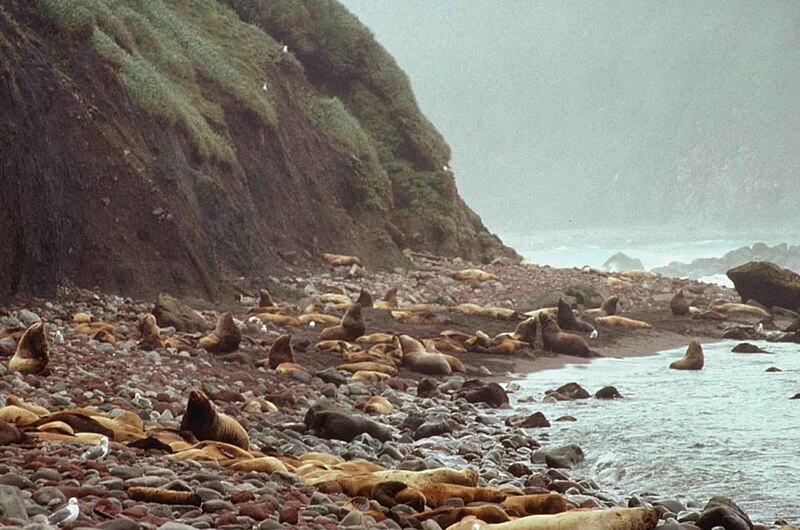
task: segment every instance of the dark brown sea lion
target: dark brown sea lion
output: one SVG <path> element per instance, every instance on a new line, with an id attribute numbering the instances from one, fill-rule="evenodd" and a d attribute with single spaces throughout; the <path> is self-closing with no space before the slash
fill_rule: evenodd
<path id="1" fill-rule="evenodd" d="M 147 314 L 140 323 L 139 330 L 142 336 L 139 342 L 139 348 L 147 350 L 156 350 L 164 347 L 164 343 L 160 337 L 160 329 L 157 323 L 157 320 L 153 314 Z"/>
<path id="2" fill-rule="evenodd" d="M 364 287 L 360 291 L 359 296 L 356 302 L 361 305 L 362 308 L 371 308 L 373 305 L 373 300 L 371 295 Z"/>
<path id="3" fill-rule="evenodd" d="M 359 337 L 365 334 L 366 330 L 366 325 L 362 313 L 362 306 L 358 303 L 351 304 L 342 318 L 341 324 L 323 329 L 321 335 L 321 340 L 337 340 L 354 341 Z"/>
<path id="4" fill-rule="evenodd" d="M 601 311 L 603 311 L 607 316 L 611 316 L 616 315 L 619 298 L 617 295 L 613 295 L 608 298 L 604 300 L 600 307 Z"/>
<path id="5" fill-rule="evenodd" d="M 180 431 L 189 431 L 199 440 L 212 440 L 231 444 L 246 450 L 249 450 L 249 438 L 244 428 L 232 417 L 217 411 L 213 404 L 202 390 L 196 389 L 190 391 L 187 407 L 180 426 Z"/>
<path id="6" fill-rule="evenodd" d="M 700 343 L 696 340 L 691 340 L 684 358 L 675 361 L 668 366 L 673 369 L 684 370 L 699 370 L 703 368 L 704 364 L 704 354 Z"/>
<path id="7" fill-rule="evenodd" d="M 542 312 L 539 316 L 539 321 L 541 328 L 541 334 L 544 349 L 552 352 L 583 357 L 596 357 L 600 355 L 590 350 L 587 342 L 582 337 L 569 333 L 563 332 L 560 328 L 557 322 Z"/>
<path id="8" fill-rule="evenodd" d="M 670 308 L 673 315 L 678 316 L 685 316 L 689 314 L 689 305 L 688 301 L 685 296 L 683 289 L 681 289 L 672 297 L 670 304 Z"/>
<path id="9" fill-rule="evenodd" d="M 590 333 L 596 330 L 592 325 L 577 318 L 572 309 L 562 298 L 559 298 L 557 312 L 557 322 L 560 328 L 564 330 L 574 331 Z"/>
<path id="10" fill-rule="evenodd" d="M 43 323 L 39 322 L 33 324 L 25 331 L 18 344 L 14 354 L 9 361 L 8 370 L 12 372 L 19 372 L 25 374 L 31 374 L 46 373 L 49 360 L 49 347 L 45 332 L 45 327 Z"/>
<path id="11" fill-rule="evenodd" d="M 241 341 L 241 331 L 235 323 L 230 312 L 226 312 L 220 315 L 214 331 L 210 334 L 200 339 L 198 345 L 210 352 L 220 354 L 233 352 L 238 349 Z"/>
<path id="12" fill-rule="evenodd" d="M 468 516 L 473 516 L 487 523 L 499 523 L 506 522 L 511 520 L 507 513 L 497 505 L 491 504 L 486 505 L 452 508 L 453 507 L 444 507 L 420 513 L 413 516 L 419 521 L 424 521 L 430 519 L 435 520 L 441 528 L 446 528 L 454 524 Z"/>
<path id="13" fill-rule="evenodd" d="M 374 438 L 383 441 L 388 441 L 392 439 L 392 434 L 389 428 L 365 417 L 346 412 L 335 408 L 322 406 L 315 406 L 308 409 L 303 421 L 309 430 L 314 430 L 319 437 L 342 440 L 348 442 L 362 433 L 367 433 Z"/>
<path id="14" fill-rule="evenodd" d="M 262 308 L 275 307 L 275 303 L 271 296 L 270 292 L 266 289 L 260 289 L 260 298 L 259 307 Z"/>
<path id="15" fill-rule="evenodd" d="M 293 349 L 291 343 L 292 336 L 288 333 L 283 335 L 279 336 L 271 346 L 266 360 L 259 361 L 257 364 L 262 366 L 265 364 L 271 369 L 275 369 L 281 364 L 286 362 L 291 363 L 295 362 Z"/>
<path id="16" fill-rule="evenodd" d="M 398 287 L 396 286 L 389 289 L 384 295 L 383 299 L 375 303 L 374 306 L 377 309 L 393 309 L 397 308 L 398 304 L 397 295 Z"/>

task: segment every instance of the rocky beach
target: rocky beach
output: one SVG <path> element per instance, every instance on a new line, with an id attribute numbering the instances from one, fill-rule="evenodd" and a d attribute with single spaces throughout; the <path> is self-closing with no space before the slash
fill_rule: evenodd
<path id="1" fill-rule="evenodd" d="M 269 295 L 241 280 L 238 302 L 194 304 L 195 310 L 174 299 L 138 300 L 66 286 L 52 299 L 16 297 L 0 312 L 0 354 L 7 360 L 19 352 L 23 331 L 43 322 L 50 358 L 45 373 L 21 374 L 2 365 L 0 423 L 0 522 L 7 527 L 48 528 L 47 517 L 75 497 L 80 508 L 78 517 L 63 528 L 232 528 L 460 528 L 475 516 L 489 525 L 541 513 L 540 525 L 519 528 L 644 528 L 725 530 L 787 528 L 786 521 L 751 521 L 722 490 L 717 496 L 689 501 L 661 497 L 658 492 L 630 497 L 603 490 L 594 481 L 570 470 L 594 449 L 578 440 L 560 446 L 548 441 L 573 415 L 552 418 L 520 408 L 521 402 L 615 398 L 615 389 L 584 388 L 571 381 L 520 400 L 518 379 L 530 372 L 603 357 L 640 356 L 687 345 L 693 338 L 709 343 L 735 333 L 745 338 L 787 327 L 793 320 L 789 311 L 764 317 L 756 311 L 721 313 L 721 303 L 735 304 L 740 299 L 732 289 L 645 273 L 608 273 L 592 269 L 554 269 L 501 258 L 486 266 L 409 251 L 410 268 L 378 273 L 361 268 L 354 259 L 340 259 L 342 265 L 268 279 Z M 523 313 L 553 307 L 560 298 L 575 308 L 577 317 L 596 324 L 596 339 L 584 332 L 592 356 L 576 357 L 543 350 L 542 335 L 525 335 L 520 323 L 542 320 Z M 192 389 L 209 398 L 218 413 L 236 421 L 246 430 L 247 445 L 216 432 L 204 433 L 183 421 Z M 601 325 L 603 314 L 595 307 L 617 295 L 615 315 L 650 324 L 651 328 Z M 428 355 L 450 357 L 448 374 L 421 373 L 415 343 Z M 356 336 L 322 339 L 349 331 L 347 320 L 334 326 L 358 299 L 365 328 Z M 108 453 L 95 460 L 81 457 L 105 435 L 110 439 Z M 670 308 L 681 289 L 692 311 L 677 317 Z M 291 348 L 273 346 L 289 333 Z M 615 523 L 591 518 L 614 513 Z M 233 327 L 219 325 L 230 311 Z M 613 384 L 624 397 L 625 380 Z"/>

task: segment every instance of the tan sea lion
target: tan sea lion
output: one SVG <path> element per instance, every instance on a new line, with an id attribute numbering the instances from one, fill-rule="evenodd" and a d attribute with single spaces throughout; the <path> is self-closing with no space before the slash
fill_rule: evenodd
<path id="1" fill-rule="evenodd" d="M 8 368 L 9 372 L 19 372 L 25 374 L 33 374 L 46 373 L 48 369 L 49 357 L 49 347 L 45 331 L 45 327 L 43 323 L 39 322 L 31 325 L 25 332 L 17 345 L 16 351 L 9 361 Z"/>
<path id="2" fill-rule="evenodd" d="M 335 316 L 322 313 L 305 313 L 297 317 L 300 323 L 304 325 L 308 325 L 312 320 L 316 324 L 337 324 L 341 321 L 340 317 Z"/>
<path id="3" fill-rule="evenodd" d="M 358 362 L 341 364 L 336 367 L 337 370 L 343 370 L 355 373 L 361 371 L 381 372 L 393 376 L 397 374 L 397 369 L 393 366 L 384 363 L 364 361 L 366 362 Z"/>
<path id="4" fill-rule="evenodd" d="M 498 307 L 483 307 L 476 304 L 468 303 L 463 304 L 459 304 L 451 308 L 452 310 L 464 313 L 469 315 L 473 315 L 500 320 L 511 320 L 519 317 L 519 313 L 513 309 Z"/>
<path id="5" fill-rule="evenodd" d="M 349 378 L 353 381 L 358 381 L 363 382 L 369 384 L 376 384 L 386 380 L 390 378 L 390 375 L 382 372 L 370 371 L 359 371 L 355 373 Z"/>
<path id="6" fill-rule="evenodd" d="M 443 353 L 465 353 L 467 350 L 460 344 L 453 340 L 442 337 L 433 337 L 435 338 L 423 340 L 423 343 L 426 347 L 426 349 Z"/>
<path id="7" fill-rule="evenodd" d="M 550 493 L 552 494 L 538 494 L 514 496 L 507 497 L 501 504 L 508 514 L 517 517 L 522 517 L 530 515 L 551 514 L 561 513 L 575 507 L 559 494 Z"/>
<path id="8" fill-rule="evenodd" d="M 671 311 L 674 316 L 685 316 L 689 314 L 689 305 L 688 301 L 685 296 L 683 289 L 680 289 L 673 297 L 670 303 L 670 307 Z"/>
<path id="9" fill-rule="evenodd" d="M 396 286 L 389 289 L 384 295 L 383 299 L 374 303 L 373 305 L 376 309 L 380 309 L 389 310 L 397 308 L 398 304 L 397 295 L 398 287 Z"/>
<path id="10" fill-rule="evenodd" d="M 607 316 L 603 317 L 597 317 L 594 322 L 599 325 L 611 327 L 622 327 L 628 329 L 651 329 L 652 325 L 646 322 L 625 317 L 617 316 Z"/>
<path id="11" fill-rule="evenodd" d="M 139 330 L 142 336 L 139 342 L 139 348 L 147 350 L 156 350 L 164 347 L 164 343 L 160 337 L 160 330 L 155 317 L 153 314 L 147 314 L 142 320 L 139 325 Z"/>
<path id="12" fill-rule="evenodd" d="M 321 253 L 322 257 L 326 262 L 332 266 L 336 267 L 341 266 L 347 266 L 358 265 L 359 267 L 363 266 L 361 259 L 355 256 L 337 254 L 327 253 Z"/>
<path id="13" fill-rule="evenodd" d="M 203 348 L 212 353 L 216 353 L 220 354 L 233 352 L 238 349 L 241 341 L 241 332 L 234 322 L 232 314 L 228 312 L 221 314 L 214 330 L 212 333 L 200 339 L 198 346 Z"/>
<path id="14" fill-rule="evenodd" d="M 761 308 L 747 304 L 737 303 L 722 303 L 712 305 L 710 309 L 722 313 L 739 313 L 765 317 L 769 317 L 771 316 L 769 312 Z"/>
<path id="15" fill-rule="evenodd" d="M 289 315 L 266 313 L 260 313 L 255 316 L 266 324 L 272 324 L 281 327 L 299 327 L 303 325 L 297 317 Z"/>
<path id="16" fill-rule="evenodd" d="M 400 338 L 403 354 L 403 365 L 416 372 L 432 375 L 452 375 L 452 370 L 450 363 L 442 354 L 427 352 L 422 343 L 407 335 L 402 335 Z"/>
<path id="17" fill-rule="evenodd" d="M 365 334 L 366 326 L 362 313 L 361 304 L 354 303 L 349 306 L 339 325 L 323 329 L 321 335 L 321 340 L 339 340 L 354 341 Z"/>
<path id="18" fill-rule="evenodd" d="M 684 370 L 699 370 L 703 368 L 704 364 L 704 354 L 700 342 L 696 340 L 691 340 L 684 358 L 672 362 L 669 367 L 673 369 Z"/>
<path id="19" fill-rule="evenodd" d="M 595 357 L 599 355 L 590 350 L 587 342 L 580 336 L 562 331 L 555 320 L 543 313 L 539 315 L 539 323 L 541 327 L 541 334 L 544 349 L 550 351 L 563 354 L 585 357 Z"/>
<path id="20" fill-rule="evenodd" d="M 180 426 L 180 431 L 189 431 L 199 440 L 213 440 L 231 444 L 246 450 L 249 450 L 249 438 L 244 428 L 232 417 L 217 411 L 213 404 L 202 390 L 196 389 L 190 391 L 187 407 Z"/>
<path id="21" fill-rule="evenodd" d="M 285 334 L 280 336 L 274 341 L 269 350 L 267 359 L 258 361 L 256 364 L 260 366 L 266 366 L 273 370 L 283 363 L 293 363 L 295 362 L 293 349 L 291 343 L 292 336 L 289 334 Z"/>
<path id="22" fill-rule="evenodd" d="M 42 416 L 50 414 L 49 410 L 43 407 L 30 403 L 24 401 L 17 396 L 12 394 L 9 394 L 6 399 L 6 405 L 12 406 L 11 405 L 19 407 L 27 410 L 34 413 L 38 416 Z"/>
<path id="23" fill-rule="evenodd" d="M 399 322 L 410 325 L 442 325 L 450 323 L 450 319 L 444 315 L 430 312 L 416 312 L 401 310 L 391 310 L 391 316 Z"/>
<path id="24" fill-rule="evenodd" d="M 441 483 L 475 487 L 477 485 L 479 476 L 476 471 L 469 469 L 460 470 L 443 467 L 419 471 L 415 471 L 395 469 L 374 472 L 373 474 L 383 480 L 399 481 L 416 488 L 419 488 L 425 485 Z"/>
<path id="25" fill-rule="evenodd" d="M 612 295 L 604 300 L 600 307 L 596 309 L 589 309 L 585 311 L 585 315 L 589 316 L 589 315 L 593 316 L 597 315 L 602 316 L 611 316 L 616 315 L 619 298 L 617 295 Z"/>
<path id="26" fill-rule="evenodd" d="M 531 348 L 535 345 L 537 333 L 537 328 L 538 318 L 532 317 L 520 322 L 516 327 L 512 337 L 516 340 L 527 343 Z"/>
<path id="27" fill-rule="evenodd" d="M 364 411 L 371 414 L 390 414 L 393 410 L 393 405 L 385 398 L 381 396 L 372 396 L 363 406 Z"/>
<path id="28" fill-rule="evenodd" d="M 390 333 L 380 333 L 374 333 L 367 335 L 362 336 L 357 338 L 356 342 L 360 344 L 378 344 L 389 343 L 393 342 L 395 336 Z"/>
<path id="29" fill-rule="evenodd" d="M 659 522 L 659 513 L 656 509 L 648 508 L 616 508 L 600 510 L 574 510 L 552 515 L 533 515 L 498 524 L 488 524 L 480 520 L 468 518 L 448 528 L 447 530 L 653 530 Z"/>
<path id="30" fill-rule="evenodd" d="M 349 297 L 343 294 L 335 293 L 324 293 L 318 297 L 319 301 L 324 304 L 332 304 L 337 305 L 342 304 L 347 305 L 351 303 L 351 301 Z"/>
<path id="31" fill-rule="evenodd" d="M 499 281 L 499 277 L 495 275 L 479 269 L 466 269 L 464 270 L 456 271 L 451 274 L 451 277 L 457 280 L 464 281 L 477 281 L 479 282 L 492 280 Z"/>
<path id="32" fill-rule="evenodd" d="M 476 502 L 480 502 L 501 503 L 508 497 L 507 493 L 492 487 L 477 487 L 449 484 L 438 483 L 415 486 L 421 491 L 425 497 L 425 504 L 433 508 L 437 508 L 443 505 L 445 500 L 451 498 L 458 498 L 463 500 L 465 504 Z"/>
<path id="33" fill-rule="evenodd" d="M 200 506 L 202 502 L 201 498 L 197 494 L 192 491 L 179 491 L 170 489 L 138 486 L 127 488 L 126 492 L 129 498 L 135 501 L 151 503 L 174 505 L 189 505 Z"/>
<path id="34" fill-rule="evenodd" d="M 564 330 L 575 331 L 586 333 L 590 333 L 596 330 L 592 325 L 577 318 L 572 309 L 562 298 L 559 297 L 557 311 L 557 321 L 560 328 Z"/>

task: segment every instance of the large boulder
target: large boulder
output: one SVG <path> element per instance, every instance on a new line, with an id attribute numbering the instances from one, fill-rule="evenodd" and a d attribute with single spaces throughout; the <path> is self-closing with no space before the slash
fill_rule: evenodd
<path id="1" fill-rule="evenodd" d="M 186 304 L 175 298 L 162 292 L 158 296 L 152 312 L 156 318 L 157 322 L 160 327 L 174 327 L 177 331 L 190 332 L 206 331 L 206 325 L 205 320 L 190 307 Z"/>
<path id="2" fill-rule="evenodd" d="M 800 312 L 800 275 L 792 271 L 781 267 L 771 262 L 750 262 L 740 266 L 730 269 L 727 273 L 743 301 L 754 300 L 767 307 L 777 306 Z"/>
<path id="3" fill-rule="evenodd" d="M 470 403 L 484 403 L 490 407 L 497 408 L 506 408 L 509 404 L 509 399 L 505 390 L 498 384 L 494 382 L 486 383 L 476 379 L 472 379 L 465 382 L 461 389 L 456 392 L 455 397 L 464 399 Z"/>
<path id="4" fill-rule="evenodd" d="M 703 530 L 710 530 L 715 527 L 723 527 L 727 530 L 753 530 L 754 526 L 752 522 L 744 511 L 740 508 L 730 499 L 719 496 L 714 496 L 709 500 L 695 524 Z"/>
<path id="5" fill-rule="evenodd" d="M 567 295 L 575 298 L 577 304 L 581 305 L 586 308 L 599 308 L 607 297 L 607 295 L 591 285 L 585 284 L 576 284 L 567 288 L 564 292 Z"/>
<path id="6" fill-rule="evenodd" d="M 535 452 L 532 456 L 533 463 L 545 463 L 548 467 L 555 468 L 571 468 L 580 462 L 584 460 L 584 454 L 582 450 L 578 445 L 572 444 L 565 446 L 541 449 Z"/>
<path id="7" fill-rule="evenodd" d="M 614 272 L 637 271 L 646 270 L 641 260 L 628 256 L 622 252 L 618 252 L 607 259 L 602 267 L 604 271 Z"/>

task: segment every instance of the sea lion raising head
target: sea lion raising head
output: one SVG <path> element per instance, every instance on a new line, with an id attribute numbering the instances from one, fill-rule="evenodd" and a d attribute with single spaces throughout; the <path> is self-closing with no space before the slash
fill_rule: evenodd
<path id="1" fill-rule="evenodd" d="M 673 369 L 684 370 L 699 370 L 703 368 L 704 364 L 704 356 L 701 344 L 696 340 L 692 340 L 689 345 L 686 353 L 684 357 L 671 363 L 669 367 Z"/>
<path id="2" fill-rule="evenodd" d="M 230 312 L 224 312 L 219 318 L 214 331 L 210 334 L 200 339 L 199 346 L 213 353 L 229 353 L 237 350 L 241 341 L 241 331 L 235 323 Z"/>
<path id="3" fill-rule="evenodd" d="M 12 372 L 19 372 L 25 374 L 34 374 L 46 372 L 49 361 L 49 347 L 45 332 L 45 327 L 43 323 L 39 322 L 33 324 L 25 331 L 18 344 L 14 354 L 9 361 L 8 370 Z"/>
<path id="4" fill-rule="evenodd" d="M 186 411 L 181 422 L 180 431 L 190 431 L 198 440 L 212 440 L 227 443 L 248 450 L 249 446 L 249 438 L 244 428 L 234 418 L 223 413 L 218 412 L 205 393 L 198 389 L 192 389 L 189 395 Z"/>
<path id="5" fill-rule="evenodd" d="M 538 318 L 541 329 L 542 342 L 545 350 L 551 351 L 558 353 L 583 357 L 594 357 L 599 356 L 589 348 L 588 343 L 581 337 L 561 330 L 557 322 L 544 313 L 541 313 Z"/>
<path id="6" fill-rule="evenodd" d="M 321 340 L 337 340 L 354 341 L 359 337 L 365 334 L 366 329 L 366 325 L 361 311 L 362 307 L 359 303 L 353 303 L 348 308 L 342 319 L 341 324 L 324 329 L 321 334 Z"/>
<path id="7" fill-rule="evenodd" d="M 572 309 L 562 298 L 559 298 L 557 312 L 557 323 L 561 329 L 589 333 L 595 331 L 595 329 L 592 325 L 577 318 Z"/>

